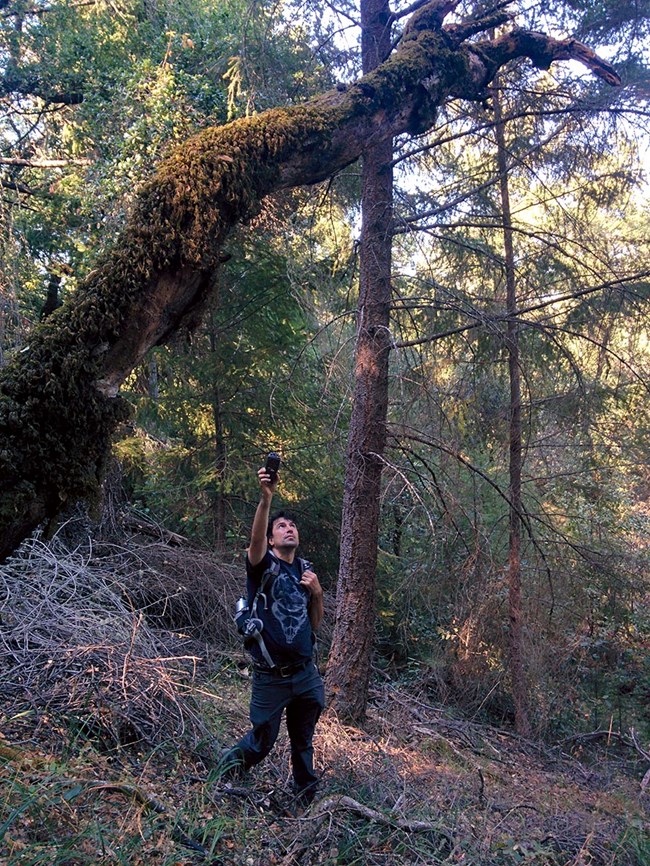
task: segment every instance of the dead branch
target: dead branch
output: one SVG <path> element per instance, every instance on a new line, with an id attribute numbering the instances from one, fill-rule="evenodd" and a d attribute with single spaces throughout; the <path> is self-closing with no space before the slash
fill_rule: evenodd
<path id="1" fill-rule="evenodd" d="M 25 195 L 36 195 L 35 191 L 26 185 L 13 180 L 0 179 L 0 187 Z"/>
<path id="2" fill-rule="evenodd" d="M 611 86 L 620 86 L 621 78 L 611 65 L 598 56 L 592 49 L 572 38 L 560 40 L 549 37 L 542 33 L 516 28 L 489 43 L 482 42 L 479 50 L 501 67 L 506 56 L 509 60 L 526 57 L 539 69 L 549 69 L 554 62 L 572 60 L 579 62 Z"/>
<path id="3" fill-rule="evenodd" d="M 630 747 L 645 761 L 650 763 L 650 752 L 641 746 L 638 740 L 636 730 L 632 727 L 627 735 L 621 732 L 608 729 L 604 729 L 582 734 L 577 734 L 566 739 L 565 742 L 579 742 L 599 740 L 605 739 L 607 742 L 614 741 L 618 742 L 625 746 Z M 645 792 L 650 782 L 650 769 L 648 769 L 643 778 L 640 784 L 641 791 Z"/>
<path id="4" fill-rule="evenodd" d="M 572 735 L 563 741 L 567 743 L 592 741 L 604 739 L 608 741 L 616 741 L 634 749 L 643 759 L 650 762 L 650 753 L 641 747 L 638 741 L 634 728 L 631 728 L 629 734 L 627 734 L 609 729 L 601 729 L 590 732 Z"/>
<path id="5" fill-rule="evenodd" d="M 3 697 L 2 708 L 9 718 L 25 714 L 23 724 L 36 727 L 46 715 L 75 721 L 88 736 L 113 743 L 155 744 L 183 739 L 190 745 L 210 741 L 210 735 L 190 693 L 199 659 L 187 635 L 151 628 L 145 608 L 134 606 L 130 586 L 142 590 L 145 575 L 156 571 L 130 550 L 110 550 L 111 555 L 93 556 L 92 546 L 68 550 L 55 540 L 49 546 L 35 538 L 0 569 L 0 677 Z"/>
<path id="6" fill-rule="evenodd" d="M 361 816 L 371 822 L 381 824 L 406 833 L 424 832 L 433 833 L 452 848 L 454 843 L 454 833 L 437 824 L 430 822 L 392 818 L 345 795 L 340 795 L 317 802 L 301 819 L 300 833 L 288 850 L 280 866 L 295 866 L 306 851 L 311 848 L 321 833 L 321 829 L 328 818 L 332 818 L 335 812 L 343 811 Z M 306 822 L 311 822 L 311 826 L 305 826 Z"/>
<path id="7" fill-rule="evenodd" d="M 123 514 L 120 519 L 120 523 L 124 528 L 153 537 L 160 541 L 170 545 L 179 546 L 189 544 L 188 539 L 176 533 L 170 531 L 159 525 L 148 520 L 145 520 L 132 514 Z"/>
<path id="8" fill-rule="evenodd" d="M 12 157 L 0 157 L 0 165 L 5 165 L 21 167 L 41 169 L 62 168 L 68 167 L 72 165 L 92 165 L 92 160 L 84 158 L 72 159 L 31 159 Z"/>
<path id="9" fill-rule="evenodd" d="M 429 822 L 392 818 L 345 795 L 335 797 L 320 801 L 307 817 L 317 819 L 327 814 L 331 814 L 336 811 L 343 810 L 355 813 L 371 821 L 382 824 L 407 832 L 434 832 L 441 835 L 449 842 L 453 842 L 453 832 L 442 828 L 437 824 Z"/>
<path id="10" fill-rule="evenodd" d="M 638 741 L 636 730 L 632 727 L 630 730 L 630 740 L 632 744 L 641 757 L 650 763 L 650 752 L 647 751 L 647 749 L 642 748 Z"/>
<path id="11" fill-rule="evenodd" d="M 643 778 L 640 785 L 642 793 L 643 792 L 645 792 L 647 788 L 650 783 L 650 769 L 648 769 Z"/>
<path id="12" fill-rule="evenodd" d="M 113 792 L 121 794 L 159 815 L 170 816 L 170 809 L 158 799 L 140 787 L 135 785 L 102 780 L 82 781 L 69 780 L 71 784 L 81 788 L 78 792 L 68 796 L 68 802 L 79 796 L 95 792 Z M 184 846 L 200 854 L 207 859 L 210 855 L 206 848 L 194 839 L 175 821 L 171 834 L 173 838 Z M 211 858 L 211 866 L 217 866 L 220 861 Z"/>

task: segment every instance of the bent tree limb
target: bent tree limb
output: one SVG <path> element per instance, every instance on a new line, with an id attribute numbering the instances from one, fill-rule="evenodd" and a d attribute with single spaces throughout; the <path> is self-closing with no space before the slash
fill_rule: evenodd
<path id="1" fill-rule="evenodd" d="M 459 3 L 449 0 L 435 0 L 414 14 L 396 51 L 386 62 L 344 90 L 329 91 L 300 106 L 276 109 L 220 127 L 206 129 L 173 152 L 140 191 L 125 230 L 80 287 L 74 299 L 51 315 L 35 332 L 28 346 L 0 376 L 0 558 L 5 558 L 40 522 L 56 514 L 64 505 L 95 494 L 114 427 L 129 414 L 127 406 L 118 395 L 119 386 L 150 348 L 165 341 L 181 326 L 194 325 L 209 296 L 223 243 L 234 226 L 254 214 L 265 196 L 282 189 L 321 181 L 357 159 L 366 146 L 405 132 L 420 133 L 432 126 L 438 107 L 451 99 L 481 100 L 499 67 L 523 56 L 544 69 L 555 60 L 578 59 L 609 84 L 621 83 L 615 71 L 583 44 L 515 29 L 496 40 L 465 42 L 480 29 L 476 22 L 444 28 L 443 17 Z M 485 25 L 495 25 L 494 15 Z"/>

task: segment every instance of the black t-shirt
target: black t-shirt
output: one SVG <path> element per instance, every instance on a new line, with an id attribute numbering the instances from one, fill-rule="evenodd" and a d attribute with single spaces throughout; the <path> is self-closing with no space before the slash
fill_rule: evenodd
<path id="1" fill-rule="evenodd" d="M 265 573 L 271 570 L 274 563 L 279 563 L 280 569 L 278 574 L 269 576 L 257 602 L 257 615 L 264 625 L 262 633 L 266 647 L 274 662 L 279 666 L 293 664 L 312 658 L 313 636 L 308 608 L 310 599 L 310 592 L 300 585 L 301 569 L 298 558 L 291 564 L 275 557 L 268 550 L 260 563 L 253 567 L 246 559 L 248 604 L 250 608 Z M 264 663 L 264 659 L 258 645 L 253 642 L 250 650 L 255 660 Z"/>

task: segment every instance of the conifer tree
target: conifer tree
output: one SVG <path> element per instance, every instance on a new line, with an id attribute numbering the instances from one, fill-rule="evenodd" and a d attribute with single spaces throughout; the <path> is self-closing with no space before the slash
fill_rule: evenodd
<path id="1" fill-rule="evenodd" d="M 502 65 L 525 56 L 544 68 L 558 60 L 577 59 L 610 84 L 620 83 L 612 67 L 576 40 L 559 40 L 526 31 L 510 30 L 495 39 L 476 39 L 477 35 L 509 19 L 500 10 L 483 18 L 443 26 L 445 18 L 459 3 L 435 0 L 413 14 L 398 48 L 387 61 L 352 85 L 326 93 L 302 105 L 268 111 L 223 127 L 204 130 L 166 158 L 136 197 L 127 224 L 112 249 L 101 256 L 73 299 L 46 319 L 31 338 L 27 350 L 2 372 L 0 383 L 1 482 L 0 520 L 3 530 L 2 556 L 7 556 L 30 530 L 76 497 L 92 495 L 103 466 L 113 428 L 126 414 L 118 392 L 125 378 L 151 347 L 164 342 L 182 326 L 191 327 L 207 303 L 223 243 L 235 224 L 250 218 L 263 198 L 276 190 L 320 181 L 357 158 L 369 136 L 387 139 L 401 132 L 418 133 L 430 127 L 440 106 L 451 99 L 483 100 L 486 87 Z"/>

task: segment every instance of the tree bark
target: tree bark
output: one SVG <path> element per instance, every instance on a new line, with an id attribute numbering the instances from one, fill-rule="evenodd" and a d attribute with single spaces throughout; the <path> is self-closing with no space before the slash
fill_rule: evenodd
<path id="1" fill-rule="evenodd" d="M 335 628 L 327 668 L 328 703 L 341 719 L 360 723 L 365 716 L 370 673 L 376 604 L 375 593 L 380 504 L 381 477 L 386 438 L 389 356 L 391 347 L 390 330 L 393 174 L 392 169 L 393 141 L 389 138 L 367 148 L 363 154 L 362 179 L 362 225 L 360 243 L 360 273 L 355 362 L 355 386 L 347 449 L 341 531 L 340 566 L 337 588 Z M 362 0 L 361 11 L 363 72 L 367 73 L 378 67 L 390 52 L 391 36 L 391 18 L 388 0 Z"/>
<path id="2" fill-rule="evenodd" d="M 111 249 L 102 254 L 94 271 L 83 282 L 75 298 L 53 313 L 34 333 L 28 346 L 0 375 L 0 558 L 5 558 L 32 529 L 75 499 L 95 495 L 114 427 L 129 414 L 117 391 L 125 378 L 152 346 L 162 343 L 181 327 L 194 328 L 209 296 L 221 249 L 234 225 L 251 217 L 264 197 L 280 189 L 320 181 L 357 159 L 364 148 L 404 132 L 421 133 L 432 124 L 437 107 L 452 98 L 481 99 L 498 69 L 511 60 L 526 56 L 545 68 L 555 59 L 578 59 L 611 84 L 621 83 L 611 66 L 574 40 L 557 40 L 518 30 L 496 40 L 464 41 L 482 29 L 476 22 L 442 28 L 443 17 L 458 3 L 435 0 L 414 14 L 396 51 L 386 62 L 344 90 L 332 90 L 302 105 L 276 109 L 220 127 L 204 130 L 172 153 L 138 195 L 126 228 Z M 485 28 L 506 17 L 485 19 Z"/>
<path id="3" fill-rule="evenodd" d="M 518 733 L 524 736 L 530 736 L 528 686 L 526 674 L 521 564 L 522 460 L 521 386 L 519 325 L 516 319 L 517 303 L 517 290 L 512 217 L 509 186 L 505 129 L 499 88 L 497 80 L 493 97 L 497 154 L 503 226 L 507 322 L 506 344 L 507 348 L 510 392 L 509 447 L 509 553 L 508 576 L 508 607 L 510 624 L 509 645 L 509 660 L 512 694 L 515 710 L 515 726 Z"/>

